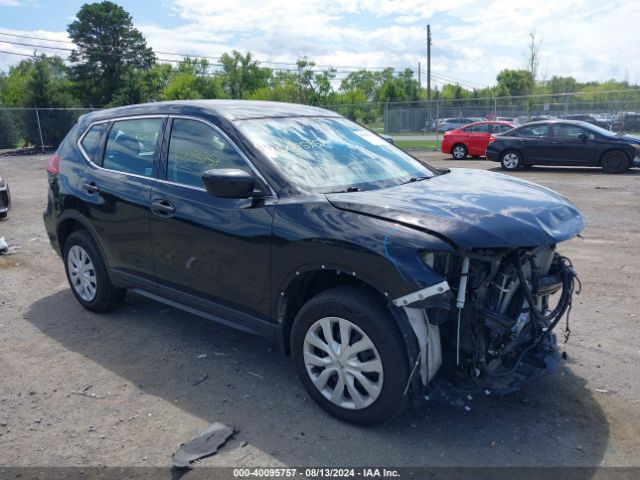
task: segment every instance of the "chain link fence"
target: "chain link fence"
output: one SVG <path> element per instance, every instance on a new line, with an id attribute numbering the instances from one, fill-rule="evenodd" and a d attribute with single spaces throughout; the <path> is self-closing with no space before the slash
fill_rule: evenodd
<path id="1" fill-rule="evenodd" d="M 6 150 L 34 148 L 43 151 L 56 148 L 80 116 L 96 109 L 84 108 L 26 108 L 0 107 L 0 149 Z"/>
<path id="2" fill-rule="evenodd" d="M 473 121 L 482 118 L 494 119 L 499 118 L 509 119 L 518 123 L 547 118 L 569 118 L 588 121 L 612 130 L 640 131 L 640 89 L 614 92 L 587 92 L 581 93 L 511 97 L 475 98 L 445 100 L 441 99 L 428 102 L 405 104 L 387 104 L 384 110 L 384 128 L 386 132 L 416 132 L 435 131 L 439 123 L 448 118 L 464 118 Z"/>
<path id="3" fill-rule="evenodd" d="M 612 130 L 640 132 L 640 90 L 631 89 L 618 91 L 569 93 L 523 96 L 491 97 L 475 97 L 460 99 L 439 99 L 417 102 L 397 102 L 341 105 L 330 105 L 326 107 L 363 124 L 383 127 L 385 133 L 416 133 L 433 132 L 438 128 L 437 124 L 448 118 L 468 119 L 469 123 L 481 119 L 490 119 L 503 118 L 520 123 L 543 118 L 571 118 L 588 121 Z"/>

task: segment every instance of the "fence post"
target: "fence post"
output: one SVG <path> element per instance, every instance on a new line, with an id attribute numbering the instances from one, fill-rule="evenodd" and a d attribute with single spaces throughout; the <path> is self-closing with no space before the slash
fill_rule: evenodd
<path id="1" fill-rule="evenodd" d="M 35 110 L 37 123 L 42 153 L 44 153 L 45 149 L 44 145 L 42 132 L 38 109 L 37 106 L 34 106 Z"/>
<path id="2" fill-rule="evenodd" d="M 388 101 L 384 103 L 383 113 L 383 129 L 384 133 L 388 133 L 389 124 L 388 123 Z"/>
<path id="3" fill-rule="evenodd" d="M 439 150 L 440 147 L 439 142 L 439 124 L 438 126 L 439 120 L 439 100 L 436 100 L 436 117 L 435 124 L 436 138 L 436 142 Z"/>

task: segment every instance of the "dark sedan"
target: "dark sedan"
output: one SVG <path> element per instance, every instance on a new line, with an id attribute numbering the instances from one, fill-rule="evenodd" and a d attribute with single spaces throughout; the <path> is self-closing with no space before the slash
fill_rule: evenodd
<path id="1" fill-rule="evenodd" d="M 507 132 L 493 136 L 487 149 L 486 158 L 500 163 L 504 170 L 515 170 L 525 166 L 538 165 L 581 166 L 601 167 L 605 173 L 623 173 L 632 166 L 640 166 L 640 137 L 618 134 L 585 122 L 564 120 L 529 123 Z"/>

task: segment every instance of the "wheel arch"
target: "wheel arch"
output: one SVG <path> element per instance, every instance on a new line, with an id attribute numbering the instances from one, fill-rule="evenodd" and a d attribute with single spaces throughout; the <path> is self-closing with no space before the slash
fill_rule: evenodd
<path id="1" fill-rule="evenodd" d="M 525 156 L 522 150 L 518 148 L 510 146 L 502 150 L 500 154 L 500 160 L 505 155 L 510 152 L 514 152 L 519 154 L 522 158 L 524 162 Z"/>
<path id="2" fill-rule="evenodd" d="M 628 153 L 623 150 L 623 149 L 615 147 L 612 147 L 602 152 L 598 158 L 598 166 L 601 166 L 603 158 L 608 154 L 614 152 L 622 152 L 630 163 L 633 160 Z"/>
<path id="3" fill-rule="evenodd" d="M 315 296 L 322 292 L 338 286 L 356 286 L 374 295 L 389 311 L 395 320 L 406 346 L 410 361 L 417 355 L 418 345 L 407 318 L 402 308 L 398 308 L 392 304 L 388 292 L 384 292 L 376 283 L 357 275 L 350 270 L 333 266 L 331 267 L 325 266 L 325 268 L 312 268 L 302 271 L 298 270 L 287 281 L 280 290 L 275 303 L 276 319 L 282 333 L 281 347 L 286 355 L 290 355 L 290 340 L 291 328 L 297 314 L 305 303 Z"/>
<path id="4" fill-rule="evenodd" d="M 82 215 L 78 212 L 74 211 L 67 211 L 59 219 L 56 226 L 56 233 L 57 241 L 60 251 L 61 256 L 64 256 L 65 243 L 71 234 L 76 231 L 83 230 L 89 234 L 96 245 L 107 267 L 107 272 L 110 275 L 108 266 L 104 250 L 99 238 L 90 222 Z"/>

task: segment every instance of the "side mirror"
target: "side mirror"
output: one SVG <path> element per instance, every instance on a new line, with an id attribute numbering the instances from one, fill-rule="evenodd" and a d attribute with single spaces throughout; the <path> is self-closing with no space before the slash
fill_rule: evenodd
<path id="1" fill-rule="evenodd" d="M 584 141 L 588 139 L 588 135 L 585 133 L 583 132 L 578 134 L 577 138 Z"/>
<path id="2" fill-rule="evenodd" d="M 202 181 L 208 193 L 213 196 L 225 198 L 233 198 L 237 199 L 244 198 L 248 198 L 252 196 L 255 184 L 253 176 L 243 170 L 235 169 L 211 169 L 202 174 Z"/>

